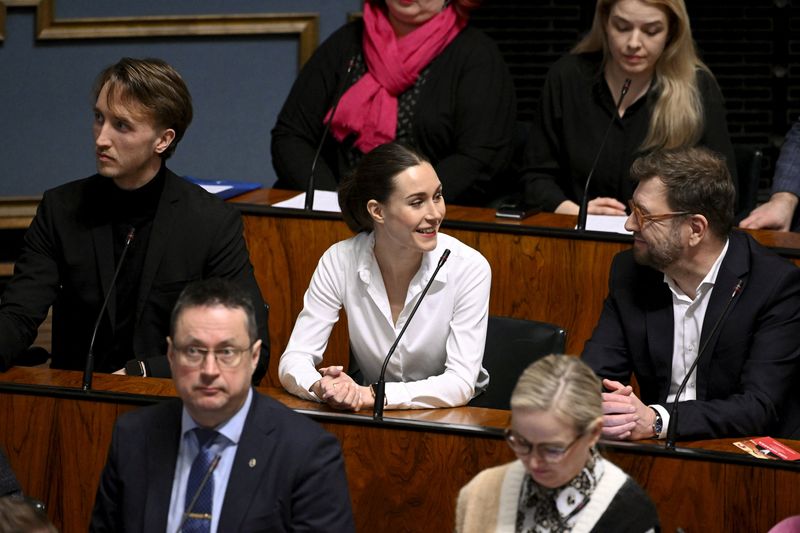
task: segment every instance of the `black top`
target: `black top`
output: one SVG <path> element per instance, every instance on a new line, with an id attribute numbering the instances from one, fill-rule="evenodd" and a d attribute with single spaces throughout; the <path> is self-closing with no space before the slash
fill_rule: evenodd
<path id="1" fill-rule="evenodd" d="M 565 55 L 551 67 L 543 88 L 536 120 L 532 128 L 525 154 L 523 173 L 526 201 L 547 211 L 554 211 L 565 199 L 580 203 L 587 178 L 609 123 L 616 112 L 616 105 L 619 95 L 612 95 L 602 74 L 602 54 Z M 652 108 L 659 94 L 656 85 L 648 93 L 627 108 L 624 116 L 615 119 L 600 157 L 589 189 L 589 198 L 612 197 L 624 202 L 631 198 L 636 184 L 628 179 L 630 166 L 641 153 L 639 149 L 648 132 Z M 703 70 L 697 70 L 697 77 L 704 110 L 704 130 L 698 144 L 710 148 L 725 157 L 734 182 L 737 182 L 734 153 L 728 132 L 722 95 L 713 77 Z"/>
<path id="2" fill-rule="evenodd" d="M 513 81 L 495 43 L 477 29 L 465 28 L 423 71 L 416 84 L 399 97 L 398 133 L 401 140 L 414 144 L 430 160 L 443 184 L 445 200 L 462 204 L 482 204 L 488 200 L 482 191 L 499 186 L 492 181 L 509 163 L 516 110 Z M 323 120 L 342 84 L 351 58 L 361 59 L 363 22 L 357 21 L 342 27 L 321 45 L 301 71 L 281 111 L 272 133 L 272 161 L 279 179 L 274 187 L 302 190 L 306 188 L 313 158 L 324 128 Z M 334 190 L 342 176 L 353 169 L 358 159 L 351 154 L 352 142 L 339 143 L 329 136 L 315 171 L 315 184 L 317 189 Z M 357 66 L 346 85 L 352 85 L 364 72 L 363 61 Z"/>
<path id="3" fill-rule="evenodd" d="M 156 176 L 143 186 L 133 190 L 125 190 L 117 187 L 110 178 L 106 184 L 109 191 L 107 206 L 110 210 L 115 267 L 119 263 L 130 230 L 134 227 L 135 235 L 128 248 L 115 285 L 117 308 L 113 338 L 104 339 L 103 346 L 95 344 L 95 353 L 106 353 L 97 369 L 112 372 L 124 367 L 126 362 L 136 357 L 133 347 L 136 301 L 153 222 L 164 185 L 164 168 L 163 164 Z"/>
<path id="4" fill-rule="evenodd" d="M 602 533 L 612 531 L 619 533 L 643 533 L 653 531 L 660 532 L 660 524 L 657 509 L 648 495 L 630 476 L 618 491 L 601 517 L 592 529 L 591 533 Z"/>

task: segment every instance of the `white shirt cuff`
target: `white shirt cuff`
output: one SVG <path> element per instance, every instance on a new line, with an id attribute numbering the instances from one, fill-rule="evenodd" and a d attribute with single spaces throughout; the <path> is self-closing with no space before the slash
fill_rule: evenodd
<path id="1" fill-rule="evenodd" d="M 657 411 L 661 417 L 662 421 L 662 425 L 661 432 L 654 438 L 660 439 L 664 439 L 666 438 L 669 425 L 670 416 L 667 410 L 663 406 L 656 404 L 648 406 Z"/>

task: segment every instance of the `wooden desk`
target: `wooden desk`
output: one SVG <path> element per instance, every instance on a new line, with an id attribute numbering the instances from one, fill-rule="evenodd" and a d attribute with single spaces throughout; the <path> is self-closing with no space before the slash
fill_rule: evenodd
<path id="1" fill-rule="evenodd" d="M 0 197 L 0 278 L 10 277 L 13 272 L 13 266 L 22 245 L 22 239 L 36 211 L 40 197 Z"/>
<path id="2" fill-rule="evenodd" d="M 443 230 L 483 253 L 490 263 L 493 273 L 490 314 L 553 322 L 567 330 L 567 353 L 579 354 L 598 319 L 607 290 L 608 272 L 613 255 L 630 246 L 630 236 L 596 233 L 577 234 L 574 230 L 575 217 L 541 213 L 521 222 L 496 218 L 492 209 L 448 206 Z M 296 191 L 261 189 L 230 200 L 242 211 L 246 239 L 258 281 L 265 299 L 270 305 L 271 363 L 264 385 L 278 388 L 277 365 L 302 306 L 302 299 L 318 260 L 329 246 L 352 235 L 338 214 L 313 213 L 269 207 L 296 194 Z M 0 277 L 10 274 L 12 264 L 19 252 L 22 236 L 36 210 L 38 198 L 0 198 L 0 253 Z M 762 243 L 800 264 L 800 234 L 757 231 L 751 233 Z M 337 354 L 349 354 L 344 315 L 332 334 L 325 363 L 347 365 L 348 361 Z M 50 349 L 49 321 L 42 326 L 36 344 Z"/>
<path id="3" fill-rule="evenodd" d="M 490 305 L 490 314 L 552 322 L 567 330 L 567 353 L 580 354 L 598 319 L 607 292 L 609 267 L 615 254 L 630 247 L 630 236 L 598 233 L 579 234 L 574 231 L 575 217 L 541 213 L 521 222 L 497 219 L 491 209 L 448 206 L 444 231 L 481 252 L 491 264 L 493 274 Z M 266 385 L 278 387 L 277 362 L 287 343 L 296 318 L 302 308 L 302 299 L 318 260 L 329 246 L 352 235 L 337 213 L 313 213 L 268 207 L 274 203 L 289 198 L 297 192 L 262 189 L 232 199 L 242 212 L 246 239 L 258 282 L 270 307 L 271 362 Z M 752 233 L 759 241 L 800 264 L 800 234 L 759 231 Z M 326 355 L 325 365 L 349 363 L 334 354 L 349 354 L 346 330 L 341 322 L 334 329 Z"/>
<path id="4" fill-rule="evenodd" d="M 476 408 L 389 412 L 383 422 L 374 422 L 368 414 L 345 414 L 289 396 L 277 388 L 260 390 L 318 421 L 341 441 L 358 531 L 429 532 L 452 531 L 455 501 L 459 488 L 481 470 L 514 459 L 502 437 L 502 430 L 508 423 L 509 412 Z M 96 391 L 87 394 L 80 390 L 81 373 L 17 367 L 0 376 L 0 441 L 26 493 L 45 501 L 50 517 L 64 533 L 85 531 L 116 417 L 123 412 L 176 394 L 169 380 L 106 375 L 95 376 Z M 664 531 L 673 531 L 679 526 L 690 532 L 764 531 L 786 516 L 800 512 L 800 465 L 773 461 L 760 461 L 740 452 L 726 440 L 690 444 L 673 452 L 664 451 L 661 444 L 608 443 L 605 454 L 632 475 L 649 493 L 658 507 Z M 798 450 L 800 442 L 789 443 Z"/>

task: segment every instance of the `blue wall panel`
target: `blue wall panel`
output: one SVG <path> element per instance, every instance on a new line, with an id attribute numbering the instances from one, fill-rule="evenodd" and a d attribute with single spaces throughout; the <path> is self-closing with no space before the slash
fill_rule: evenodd
<path id="1" fill-rule="evenodd" d="M 298 37 L 290 36 L 159 37 L 155 38 L 36 40 L 34 8 L 8 8 L 5 29 L 5 39 L 0 45 L 0 196 L 41 194 L 45 189 L 94 173 L 93 141 L 91 131 L 92 103 L 90 95 L 92 82 L 101 69 L 124 56 L 161 57 L 176 67 L 186 80 L 194 99 L 195 118 L 169 165 L 176 173 L 211 179 L 241 179 L 271 185 L 275 178 L 269 154 L 270 129 L 298 71 Z M 360 9 L 360 0 L 186 1 L 126 0 L 112 3 L 83 0 L 56 1 L 56 19 L 99 17 L 258 13 L 319 13 L 320 41 L 345 22 L 348 13 Z"/>

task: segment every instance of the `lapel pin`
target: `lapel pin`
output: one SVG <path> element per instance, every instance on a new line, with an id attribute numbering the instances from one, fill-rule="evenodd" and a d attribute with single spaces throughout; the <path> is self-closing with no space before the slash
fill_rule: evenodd
<path id="1" fill-rule="evenodd" d="M 251 458 L 248 464 L 250 468 L 254 468 L 256 465 L 256 460 L 255 458 Z"/>

